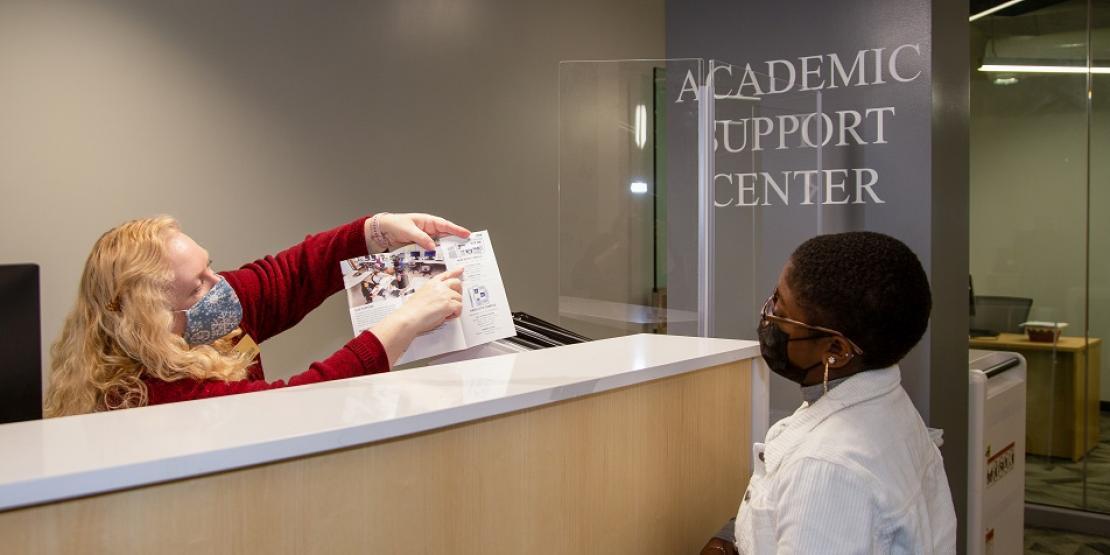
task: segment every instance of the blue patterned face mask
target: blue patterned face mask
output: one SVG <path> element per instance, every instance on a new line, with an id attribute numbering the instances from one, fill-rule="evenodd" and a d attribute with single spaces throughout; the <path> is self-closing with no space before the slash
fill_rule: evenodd
<path id="1" fill-rule="evenodd" d="M 242 307 L 236 293 L 226 280 L 221 277 L 220 281 L 215 285 L 190 309 L 177 311 L 186 313 L 186 324 L 183 337 L 189 345 L 202 345 L 209 344 L 233 331 L 240 323 L 242 319 Z"/>

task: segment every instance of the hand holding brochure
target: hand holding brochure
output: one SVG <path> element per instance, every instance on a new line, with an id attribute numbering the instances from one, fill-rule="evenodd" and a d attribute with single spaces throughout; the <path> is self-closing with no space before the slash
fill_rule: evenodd
<path id="1" fill-rule="evenodd" d="M 397 364 L 468 348 L 515 335 L 515 329 L 488 231 L 473 232 L 468 239 L 445 237 L 436 241 L 436 251 L 426 251 L 416 244 L 386 253 L 349 259 L 340 263 L 353 327 L 355 335 L 373 326 L 402 305 L 406 298 L 435 275 L 460 267 L 464 268 L 462 279 L 463 308 L 460 317 L 445 321 L 442 325 L 415 338 Z"/>

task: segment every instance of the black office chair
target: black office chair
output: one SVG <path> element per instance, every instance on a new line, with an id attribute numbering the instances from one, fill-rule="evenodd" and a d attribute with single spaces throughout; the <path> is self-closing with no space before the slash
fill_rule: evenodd
<path id="1" fill-rule="evenodd" d="M 1010 333 L 1023 333 L 1019 324 L 1027 321 L 1033 300 L 1029 298 L 998 296 L 983 296 L 975 295 L 974 300 L 974 313 L 970 318 L 970 330 L 972 336 L 981 335 L 995 335 L 1001 332 Z"/>

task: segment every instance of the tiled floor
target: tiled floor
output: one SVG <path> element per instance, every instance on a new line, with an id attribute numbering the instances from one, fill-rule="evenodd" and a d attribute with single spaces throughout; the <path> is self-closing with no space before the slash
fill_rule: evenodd
<path id="1" fill-rule="evenodd" d="M 1110 412 L 1103 412 L 1101 416 L 1100 431 L 1100 444 L 1086 456 L 1086 507 L 1083 506 L 1083 482 L 1084 461 L 1075 462 L 1065 459 L 1031 455 L 1026 456 L 1026 502 L 1110 513 Z"/>
<path id="2" fill-rule="evenodd" d="M 1026 528 L 1024 538 L 1024 554 L 1079 555 L 1085 555 L 1110 554 L 1110 538 L 1099 537 L 1046 529 Z"/>

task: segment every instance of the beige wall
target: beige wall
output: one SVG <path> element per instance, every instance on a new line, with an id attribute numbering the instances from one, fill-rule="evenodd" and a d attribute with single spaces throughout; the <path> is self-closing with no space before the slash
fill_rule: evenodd
<path id="1" fill-rule="evenodd" d="M 217 268 L 229 268 L 294 243 L 305 235 L 377 210 L 434 212 L 473 228 L 491 230 L 513 309 L 555 318 L 557 273 L 555 259 L 558 61 L 568 59 L 663 56 L 663 2 L 622 0 L 553 2 L 493 0 L 400 0 L 333 3 L 76 2 L 71 4 L 7 1 L 0 7 L 0 263 L 30 261 L 41 264 L 44 350 L 52 342 L 73 299 L 80 270 L 91 244 L 100 233 L 126 219 L 159 213 L 175 214 L 189 234 L 211 251 Z M 263 346 L 269 378 L 287 377 L 342 345 L 352 334 L 342 299 L 337 295 L 293 330 Z"/>

